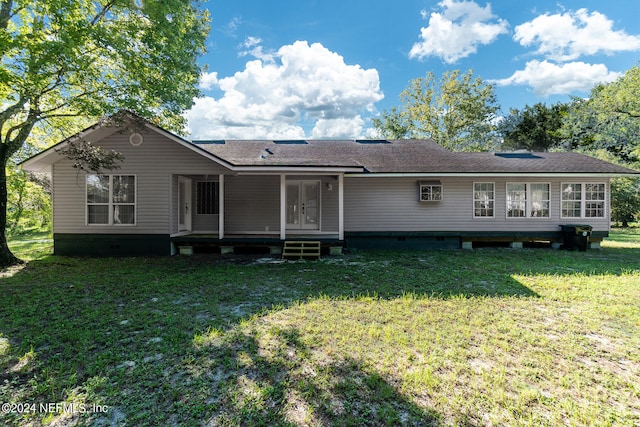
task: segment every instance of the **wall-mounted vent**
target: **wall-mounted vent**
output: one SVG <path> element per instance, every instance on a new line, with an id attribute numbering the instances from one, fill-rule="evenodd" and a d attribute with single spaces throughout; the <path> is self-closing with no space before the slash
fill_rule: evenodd
<path id="1" fill-rule="evenodd" d="M 131 134 L 129 138 L 129 141 L 132 146 L 140 146 L 143 142 L 143 136 L 139 133 L 135 132 Z"/>

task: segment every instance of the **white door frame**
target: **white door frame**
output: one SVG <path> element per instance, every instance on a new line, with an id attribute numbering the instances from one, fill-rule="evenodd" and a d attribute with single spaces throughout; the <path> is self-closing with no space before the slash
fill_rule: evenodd
<path id="1" fill-rule="evenodd" d="M 192 230 L 192 187 L 192 179 L 182 176 L 178 176 L 178 231 L 183 232 Z"/>
<path id="2" fill-rule="evenodd" d="M 295 212 L 292 216 L 288 210 L 290 206 L 288 199 L 285 204 L 286 212 L 283 212 L 287 218 L 286 225 L 286 230 L 304 230 L 315 231 L 320 230 L 321 212 L 321 180 L 286 180 L 286 192 L 288 197 L 290 187 L 297 187 L 297 203 L 293 208 Z M 307 209 L 316 209 L 315 221 L 308 222 L 309 218 L 307 214 Z M 311 188 L 310 184 L 316 188 L 315 194 L 308 193 L 308 189 Z M 316 206 L 309 207 L 309 201 L 316 201 Z M 289 221 L 292 217 L 294 221 Z"/>

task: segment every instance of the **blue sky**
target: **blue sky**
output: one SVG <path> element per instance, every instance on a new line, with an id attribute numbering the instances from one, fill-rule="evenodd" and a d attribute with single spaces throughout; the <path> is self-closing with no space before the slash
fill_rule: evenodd
<path id="1" fill-rule="evenodd" d="M 351 138 L 372 137 L 371 120 L 382 112 L 400 104 L 399 95 L 411 80 L 432 72 L 437 76 L 448 70 L 474 70 L 475 75 L 494 84 L 503 116 L 514 108 L 541 103 L 569 102 L 571 96 L 586 96 L 595 84 L 614 80 L 631 67 L 640 64 L 640 0 L 572 0 L 556 1 L 496 0 L 492 1 L 428 0 L 273 0 L 225 0 L 206 3 L 212 18 L 212 28 L 207 44 L 208 53 L 200 60 L 208 69 L 201 79 L 202 96 L 187 114 L 192 139 L 252 139 Z"/>

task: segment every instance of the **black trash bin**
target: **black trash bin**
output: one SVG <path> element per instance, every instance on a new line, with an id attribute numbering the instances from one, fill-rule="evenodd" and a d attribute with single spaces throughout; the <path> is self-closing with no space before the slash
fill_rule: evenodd
<path id="1" fill-rule="evenodd" d="M 589 225 L 570 224 L 566 225 L 560 225 L 562 230 L 564 249 L 573 250 L 577 249 L 581 251 L 586 251 L 592 231 L 592 226 Z"/>

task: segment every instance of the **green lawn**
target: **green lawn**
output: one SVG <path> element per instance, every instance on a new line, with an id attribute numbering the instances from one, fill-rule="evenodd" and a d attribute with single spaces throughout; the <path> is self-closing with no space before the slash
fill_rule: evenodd
<path id="1" fill-rule="evenodd" d="M 570 252 L 547 249 L 491 249 L 409 252 L 359 252 L 319 261 L 282 262 L 269 258 L 209 255 L 166 258 L 80 259 L 51 256 L 51 242 L 12 243 L 29 264 L 3 272 L 0 278 L 0 403 L 7 403 L 0 414 L 0 425 L 187 425 L 381 425 L 640 426 L 640 229 L 614 233 L 601 250 Z"/>

